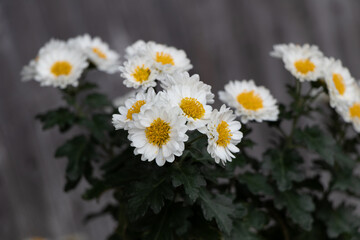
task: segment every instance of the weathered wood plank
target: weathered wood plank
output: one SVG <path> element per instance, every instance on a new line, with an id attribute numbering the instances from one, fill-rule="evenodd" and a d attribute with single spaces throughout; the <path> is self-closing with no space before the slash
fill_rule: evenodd
<path id="1" fill-rule="evenodd" d="M 360 30 L 359 1 L 343 0 L 296 1 L 282 0 L 232 0 L 226 1 L 210 0 L 188 1 L 164 0 L 145 1 L 137 0 L 128 1 L 108 0 L 104 1 L 90 0 L 66 0 L 58 1 L 36 0 L 0 0 L 0 7 L 0 173 L 0 239 L 20 239 L 34 234 L 53 237 L 75 232 L 85 233 L 90 240 L 101 240 L 113 227 L 110 219 L 102 219 L 84 227 L 81 221 L 85 213 L 100 208 L 97 203 L 85 203 L 80 199 L 81 189 L 67 195 L 62 192 L 65 161 L 53 159 L 53 151 L 65 138 L 55 131 L 43 132 L 38 123 L 32 118 L 35 114 L 62 104 L 55 89 L 41 88 L 35 83 L 20 83 L 19 73 L 23 65 L 35 55 L 38 48 L 51 37 L 66 38 L 87 32 L 93 35 L 99 35 L 122 54 L 126 45 L 138 39 L 152 40 L 182 48 L 188 53 L 195 67 L 192 73 L 199 73 L 202 80 L 214 87 L 214 92 L 219 91 L 228 80 L 233 79 L 253 78 L 257 83 L 267 85 L 279 100 L 286 101 L 284 83 L 292 80 L 289 74 L 284 70 L 280 61 L 271 58 L 267 55 L 273 44 L 292 41 L 299 43 L 309 42 L 318 44 L 327 55 L 341 58 L 350 69 L 355 77 L 360 76 L 360 69 L 356 66 L 360 60 Z M 114 97 L 127 91 L 118 75 L 109 76 L 99 73 L 91 76 L 95 80 L 102 83 L 104 91 L 109 92 Z M 267 130 L 265 126 L 254 125 L 255 129 L 254 136 L 265 146 L 266 141 L 258 137 Z M 218 100 L 216 106 L 221 104 Z"/>

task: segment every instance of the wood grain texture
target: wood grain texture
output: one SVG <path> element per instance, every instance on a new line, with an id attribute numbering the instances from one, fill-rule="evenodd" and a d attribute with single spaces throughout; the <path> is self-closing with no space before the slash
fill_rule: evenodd
<path id="1" fill-rule="evenodd" d="M 270 88 L 276 98 L 286 102 L 284 83 L 292 81 L 290 75 L 284 70 L 280 61 L 270 58 L 268 54 L 273 44 L 287 42 L 318 44 L 326 55 L 340 58 L 357 79 L 360 75 L 360 14 L 360 2 L 356 0 L 251 0 L 197 0 L 161 0 L 127 0 L 65 0 L 59 1 L 37 0 L 0 0 L 0 7 L 0 219 L 0 240 L 18 240 L 35 234 L 52 238 L 69 233 L 78 232 L 84 233 L 90 240 L 100 240 L 113 229 L 113 224 L 109 218 L 100 219 L 86 226 L 82 225 L 82 219 L 86 213 L 100 208 L 102 203 L 84 203 L 79 196 L 86 186 L 67 195 L 62 192 L 65 161 L 53 158 L 54 149 L 66 139 L 55 131 L 43 132 L 34 118 L 36 114 L 61 105 L 61 100 L 55 89 L 39 87 L 37 83 L 20 83 L 19 73 L 22 66 L 28 62 L 42 45 L 52 37 L 64 39 L 88 32 L 92 35 L 101 37 L 122 54 L 126 46 L 137 39 L 152 40 L 181 48 L 187 52 L 194 66 L 192 73 L 199 73 L 203 81 L 212 85 L 216 93 L 230 79 L 251 79 Z M 101 84 L 104 90 L 114 97 L 126 92 L 119 75 L 109 76 L 98 72 L 90 77 Z M 256 130 L 254 136 L 264 135 L 266 128 L 254 124 Z M 262 138 L 258 138 L 262 145 L 267 143 Z M 221 106 L 218 100 L 215 106 Z"/>

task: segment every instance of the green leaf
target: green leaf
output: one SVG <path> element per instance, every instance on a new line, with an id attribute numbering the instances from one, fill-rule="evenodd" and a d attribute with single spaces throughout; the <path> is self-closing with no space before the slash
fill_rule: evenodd
<path id="1" fill-rule="evenodd" d="M 285 152 L 275 149 L 266 151 L 264 155 L 264 159 L 262 167 L 266 170 L 270 170 L 273 177 L 276 181 L 279 190 L 284 191 L 289 190 L 292 186 L 292 181 L 298 182 L 304 180 L 304 175 L 298 170 L 298 165 L 302 163 L 302 159 L 298 152 L 294 150 L 286 150 Z"/>
<path id="2" fill-rule="evenodd" d="M 341 167 L 348 169 L 352 169 L 355 163 L 348 157 L 346 155 L 337 144 L 335 140 L 331 136 L 324 133 L 320 128 L 316 126 L 311 127 L 307 127 L 303 129 L 296 129 L 294 135 L 294 139 L 301 144 L 307 145 L 306 147 L 315 152 L 319 154 L 323 159 L 325 161 L 332 166 L 334 165 L 335 159 Z"/>
<path id="3" fill-rule="evenodd" d="M 331 165 L 335 164 L 334 163 L 335 150 L 334 147 L 336 144 L 335 140 L 329 136 L 327 136 L 323 133 L 321 129 L 315 126 L 311 127 L 307 127 L 303 129 L 296 129 L 294 133 L 294 137 L 296 141 L 302 144 L 304 144 L 311 150 L 319 154 L 325 161 Z"/>
<path id="4" fill-rule="evenodd" d="M 234 212 L 235 208 L 234 204 L 233 204 L 231 199 L 223 195 L 218 194 L 213 198 L 210 193 L 203 188 L 200 191 L 199 198 L 199 202 L 201 206 L 205 219 L 210 221 L 214 218 L 220 230 L 230 235 L 232 228 L 232 217 L 237 214 Z"/>
<path id="5" fill-rule="evenodd" d="M 84 103 L 88 105 L 89 107 L 96 108 L 102 108 L 107 106 L 111 106 L 111 100 L 110 102 L 106 95 L 98 93 L 92 93 L 88 95 L 87 95 L 84 101 Z"/>
<path id="6" fill-rule="evenodd" d="M 40 120 L 43 124 L 43 130 L 48 129 L 57 126 L 59 127 L 60 132 L 64 132 L 70 129 L 77 120 L 77 116 L 67 108 L 58 108 L 58 109 L 42 114 L 37 115 L 36 118 Z"/>
<path id="7" fill-rule="evenodd" d="M 144 215 L 147 211 L 150 206 L 154 213 L 159 213 L 164 205 L 166 199 L 171 199 L 175 196 L 171 184 L 164 178 L 159 178 L 154 176 L 150 176 L 149 178 L 144 181 L 135 183 L 131 187 L 132 191 L 129 195 L 128 205 L 129 215 L 131 219 L 135 220 Z"/>
<path id="8" fill-rule="evenodd" d="M 330 238 L 336 238 L 343 234 L 350 234 L 355 235 L 360 225 L 360 218 L 353 214 L 356 209 L 349 207 L 341 206 L 335 210 L 329 205 L 323 205 L 321 209 L 320 209 L 318 213 L 318 217 L 323 221 L 327 227 L 327 233 Z"/>
<path id="9" fill-rule="evenodd" d="M 234 224 L 233 230 L 230 235 L 225 237 L 225 240 L 261 240 L 262 238 L 255 233 L 250 231 L 249 229 L 244 222 L 238 221 L 237 220 Z"/>
<path id="10" fill-rule="evenodd" d="M 175 204 L 162 210 L 160 214 L 156 216 L 156 219 L 153 219 L 152 223 L 155 222 L 158 224 L 151 224 L 151 227 L 146 239 L 151 240 L 171 240 L 176 239 L 175 235 L 181 236 L 187 232 L 191 228 L 191 224 L 188 219 L 192 214 L 191 208 L 184 207 L 180 204 Z"/>
<path id="11" fill-rule="evenodd" d="M 113 127 L 111 124 L 111 116 L 107 114 L 94 114 L 91 119 L 84 119 L 81 121 L 81 125 L 82 125 L 89 129 L 92 134 L 97 140 L 102 141 L 105 137 L 108 131 L 113 129 Z"/>
<path id="12" fill-rule="evenodd" d="M 79 181 L 83 173 L 86 162 L 90 160 L 94 156 L 94 152 L 92 147 L 88 140 L 84 135 L 80 135 L 73 138 L 69 140 L 61 146 L 56 150 L 55 157 L 68 157 L 68 163 L 66 169 L 66 179 L 69 181 L 66 185 L 65 190 L 69 190 L 75 187 Z"/>
<path id="13" fill-rule="evenodd" d="M 346 173 L 348 172 L 337 171 L 335 174 L 333 188 L 335 190 L 348 191 L 359 196 L 360 196 L 360 178 L 351 174 Z"/>
<path id="14" fill-rule="evenodd" d="M 257 210 L 254 206 L 250 206 L 248 207 L 247 208 L 247 214 L 244 218 L 244 223 L 248 226 L 255 229 L 260 230 L 267 224 L 269 220 L 266 214 L 262 211 L 258 209 Z"/>
<path id="15" fill-rule="evenodd" d="M 260 174 L 256 173 L 246 173 L 239 176 L 238 179 L 241 183 L 246 184 L 250 191 L 254 194 L 263 194 L 273 196 L 274 194 L 274 192 L 272 188 L 267 182 L 267 181 L 266 177 Z"/>
<path id="16" fill-rule="evenodd" d="M 274 199 L 276 208 L 281 209 L 285 207 L 287 214 L 293 221 L 304 229 L 310 231 L 312 227 L 313 219 L 310 213 L 315 210 L 315 206 L 310 196 L 303 194 L 300 195 L 294 192 L 288 191 L 286 192 L 281 192 L 276 196 L 275 201 Z"/>
<path id="17" fill-rule="evenodd" d="M 185 192 L 193 202 L 198 198 L 200 189 L 201 187 L 206 185 L 206 182 L 204 178 L 200 173 L 194 166 L 190 165 L 186 165 L 178 168 L 175 168 L 172 174 L 172 182 L 174 187 L 178 187 L 182 185 L 184 186 Z"/>

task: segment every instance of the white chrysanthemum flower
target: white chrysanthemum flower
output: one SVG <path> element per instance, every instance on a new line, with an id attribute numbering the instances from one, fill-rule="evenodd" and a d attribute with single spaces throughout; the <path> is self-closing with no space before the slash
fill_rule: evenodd
<path id="1" fill-rule="evenodd" d="M 355 94 L 357 84 L 354 78 L 350 74 L 349 70 L 347 68 L 343 67 L 341 61 L 331 58 L 324 61 L 326 62 L 324 70 L 324 74 L 327 87 L 329 92 L 330 98 L 330 105 L 333 107 L 337 107 L 337 105 L 342 104 L 341 101 L 348 99 L 352 99 Z"/>
<path id="2" fill-rule="evenodd" d="M 144 56 L 147 52 L 147 43 L 142 40 L 139 40 L 134 43 L 126 48 L 125 51 L 125 57 L 126 59 L 130 59 L 134 57 L 140 57 Z"/>
<path id="3" fill-rule="evenodd" d="M 200 131 L 205 126 L 209 119 L 212 109 L 211 105 L 207 105 L 207 96 L 208 92 L 199 85 L 197 81 L 191 82 L 187 82 L 176 84 L 166 90 L 166 97 L 165 101 L 168 101 L 171 106 L 179 107 L 181 109 L 182 115 L 186 117 L 189 130 L 193 130 L 197 129 Z M 188 80 L 191 77 L 187 76 Z"/>
<path id="4" fill-rule="evenodd" d="M 133 121 L 129 130 L 129 135 L 128 137 L 131 142 L 131 146 L 135 147 L 134 154 L 141 154 L 141 160 L 146 161 L 151 161 L 155 160 L 158 166 L 163 166 L 167 162 L 173 162 L 176 156 L 181 156 L 185 147 L 184 141 L 185 142 L 189 139 L 185 132 L 189 129 L 185 126 L 186 120 L 184 117 L 180 116 L 180 112 L 179 108 L 166 106 L 168 104 L 157 101 L 155 102 L 157 103 L 144 106 L 144 110 L 134 116 Z"/>
<path id="5" fill-rule="evenodd" d="M 69 39 L 68 44 L 73 47 L 81 50 L 98 69 L 105 72 L 110 74 L 114 73 L 118 71 L 119 63 L 119 54 L 109 48 L 108 44 L 104 42 L 98 37 L 92 38 L 87 34 L 71 39 Z"/>
<path id="6" fill-rule="evenodd" d="M 323 71 L 322 73 L 323 63 L 323 55 L 317 46 L 306 44 L 302 46 L 293 44 L 280 44 L 274 46 L 274 50 L 269 54 L 274 57 L 282 58 L 286 69 L 301 82 L 306 81 L 315 81 L 319 78 L 323 77 Z"/>
<path id="7" fill-rule="evenodd" d="M 156 87 L 156 80 L 159 76 L 159 72 L 154 68 L 151 60 L 144 57 L 136 57 L 128 61 L 124 62 L 124 66 L 120 66 L 121 76 L 125 79 L 123 82 L 125 86 L 131 88 L 131 87 L 136 89 L 140 87 L 143 89 L 150 87 Z"/>
<path id="8" fill-rule="evenodd" d="M 225 166 L 226 161 L 231 162 L 235 156 L 231 153 L 236 153 L 240 151 L 236 145 L 242 141 L 243 134 L 240 130 L 241 126 L 241 123 L 235 120 L 236 117 L 231 110 L 224 105 L 222 105 L 219 112 L 217 109 L 213 110 L 213 111 L 210 117 L 210 121 L 207 126 L 208 145 L 207 150 L 212 157 L 214 158 L 216 163 L 222 162 Z"/>
<path id="9" fill-rule="evenodd" d="M 83 71 L 88 65 L 85 56 L 81 52 L 66 46 L 60 46 L 53 49 L 48 49 L 41 54 L 40 54 L 35 68 L 36 72 L 35 80 L 40 82 L 41 86 L 52 86 L 56 87 L 65 88 L 69 85 L 76 86 L 78 85 L 78 81 Z"/>
<path id="10" fill-rule="evenodd" d="M 219 98 L 225 103 L 234 108 L 236 115 L 240 116 L 243 123 L 247 123 L 249 121 L 254 120 L 258 122 L 267 121 L 277 121 L 279 112 L 276 99 L 272 96 L 269 90 L 262 86 L 256 86 L 253 80 L 245 81 L 247 80 L 240 81 L 236 80 L 234 81 L 230 81 L 225 87 L 225 91 L 219 91 Z"/>
<path id="11" fill-rule="evenodd" d="M 177 72 L 182 72 L 190 70 L 192 66 L 184 51 L 171 47 L 153 42 L 148 42 L 147 45 L 148 55 L 153 61 L 155 68 L 158 69 L 162 77 L 165 77 L 166 74 L 173 74 Z"/>
<path id="12" fill-rule="evenodd" d="M 22 81 L 28 81 L 34 79 L 35 79 L 36 73 L 36 67 L 37 61 L 38 60 L 34 59 L 30 61 L 29 64 L 24 66 L 21 71 L 21 77 Z"/>
<path id="13" fill-rule="evenodd" d="M 181 72 L 171 75 L 166 75 L 166 76 L 161 82 L 161 87 L 166 90 L 170 88 L 175 85 L 185 84 L 186 85 L 191 85 L 199 91 L 205 92 L 206 94 L 206 103 L 210 104 L 214 103 L 214 95 L 211 91 L 211 86 L 201 81 L 198 74 L 193 74 L 195 75 L 190 76 L 188 72 Z"/>
<path id="14" fill-rule="evenodd" d="M 155 97 L 156 96 L 155 92 L 153 88 L 149 88 L 147 92 L 146 93 L 142 91 L 138 92 L 135 96 L 126 100 L 124 106 L 119 106 L 118 110 L 120 114 L 113 114 L 112 120 L 113 126 L 114 124 L 115 129 L 123 129 L 128 130 L 129 128 L 129 123 L 133 121 L 133 116 L 139 113 L 143 105 L 147 103 L 151 103 L 151 102 Z"/>
<path id="15" fill-rule="evenodd" d="M 360 95 L 356 95 L 358 96 L 353 96 L 353 98 L 340 101 L 336 108 L 336 110 L 343 118 L 345 122 L 352 123 L 356 132 L 360 133 Z"/>
<path id="16" fill-rule="evenodd" d="M 66 42 L 62 41 L 63 40 L 51 39 L 42 47 L 39 50 L 37 56 L 28 63 L 28 65 L 25 65 L 22 70 L 21 73 L 22 82 L 23 81 L 27 81 L 35 79 L 36 73 L 37 73 L 36 68 L 37 63 L 41 55 L 47 52 L 47 51 L 59 48 L 63 48 L 66 47 Z"/>

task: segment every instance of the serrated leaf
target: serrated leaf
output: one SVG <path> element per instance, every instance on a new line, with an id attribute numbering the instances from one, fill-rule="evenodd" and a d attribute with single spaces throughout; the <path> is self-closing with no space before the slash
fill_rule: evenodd
<path id="1" fill-rule="evenodd" d="M 172 174 L 172 182 L 174 187 L 178 187 L 182 185 L 184 186 L 185 192 L 193 202 L 198 198 L 200 189 L 201 187 L 206 185 L 206 182 L 204 178 L 201 174 L 195 167 L 190 165 L 185 165 L 187 166 L 183 166 L 180 168 L 176 168 Z"/>
<path id="2" fill-rule="evenodd" d="M 43 130 L 48 129 L 57 126 L 59 127 L 60 132 L 64 132 L 70 129 L 77 120 L 77 117 L 73 112 L 66 108 L 58 108 L 58 109 L 41 114 L 37 115 L 36 118 L 40 120 L 43 124 Z"/>
<path id="3" fill-rule="evenodd" d="M 254 194 L 263 194 L 273 196 L 274 192 L 271 186 L 267 182 L 267 181 L 266 177 L 260 174 L 254 173 L 244 173 L 246 174 L 239 175 L 238 179 L 241 183 L 246 184 L 250 191 Z"/>
<path id="4" fill-rule="evenodd" d="M 255 233 L 250 231 L 249 229 L 244 222 L 238 221 L 237 220 L 234 224 L 233 230 L 229 236 L 225 236 L 225 240 L 261 240 L 262 238 Z"/>
<path id="5" fill-rule="evenodd" d="M 135 220 L 144 215 L 147 211 L 150 206 L 154 213 L 159 213 L 164 205 L 165 199 L 173 199 L 174 193 L 170 183 L 164 178 L 151 177 L 144 181 L 135 183 L 131 188 L 132 192 L 129 194 L 128 207 L 129 214 L 132 219 Z"/>
<path id="6" fill-rule="evenodd" d="M 94 137 L 100 141 L 102 141 L 107 133 L 107 131 L 111 130 L 113 128 L 110 123 L 111 123 L 111 116 L 107 114 L 94 114 L 91 119 L 83 119 L 80 124 L 86 127 L 87 127 Z"/>
<path id="7" fill-rule="evenodd" d="M 213 198 L 210 193 L 203 188 L 200 191 L 199 198 L 199 202 L 201 206 L 205 219 L 210 221 L 214 218 L 219 228 L 219 229 L 225 233 L 230 234 L 232 227 L 232 218 L 236 213 L 233 211 L 236 209 L 231 199 L 225 196 L 218 194 Z"/>
<path id="8" fill-rule="evenodd" d="M 308 127 L 302 129 L 296 129 L 294 133 L 294 139 L 298 142 L 307 146 L 311 150 L 319 154 L 322 158 L 325 161 L 332 166 L 334 165 L 335 159 L 341 167 L 348 169 L 352 169 L 354 165 L 354 161 L 348 157 L 343 152 L 334 139 L 329 135 L 324 133 L 320 128 L 316 126 Z"/>
<path id="9" fill-rule="evenodd" d="M 334 148 L 333 148 L 336 144 L 335 140 L 329 136 L 326 136 L 321 129 L 315 126 L 313 127 L 307 127 L 303 129 L 296 129 L 294 133 L 294 139 L 298 142 L 302 144 L 304 144 L 310 149 L 319 154 L 325 161 L 331 165 L 335 164 L 334 163 L 334 158 L 335 154 L 334 152 Z"/>
<path id="10" fill-rule="evenodd" d="M 333 188 L 335 190 L 348 191 L 359 196 L 360 196 L 360 178 L 351 174 L 349 174 L 346 172 L 337 171 L 335 174 Z"/>
<path id="11" fill-rule="evenodd" d="M 298 152 L 294 150 L 288 150 L 284 152 L 279 150 L 272 149 L 267 151 L 264 155 L 264 159 L 262 167 L 266 170 L 270 170 L 273 177 L 276 181 L 279 190 L 284 191 L 289 190 L 292 186 L 292 180 L 297 182 L 302 181 L 304 178 L 303 172 L 299 171 L 298 166 L 302 163 L 302 159 Z"/>
<path id="12" fill-rule="evenodd" d="M 315 210 L 315 206 L 310 196 L 302 194 L 300 195 L 294 192 L 289 191 L 285 192 L 280 192 L 275 198 L 275 204 L 276 208 L 281 209 L 285 207 L 287 214 L 293 221 L 293 222 L 297 224 L 307 231 L 311 230 L 312 226 L 313 220 L 311 213 Z"/>
<path id="13" fill-rule="evenodd" d="M 68 181 L 65 186 L 65 190 L 69 190 L 75 187 L 79 181 L 83 173 L 86 162 L 90 160 L 94 156 L 94 152 L 92 147 L 89 141 L 84 135 L 80 135 L 73 138 L 69 140 L 61 146 L 56 150 L 55 157 L 68 157 L 68 163 L 66 169 L 66 178 Z"/>
<path id="14" fill-rule="evenodd" d="M 190 229 L 191 225 L 188 219 L 192 214 L 191 208 L 184 207 L 180 204 L 175 204 L 171 206 L 166 208 L 158 215 L 157 214 L 156 219 L 152 220 L 158 224 L 152 224 L 149 232 L 146 237 L 146 239 L 151 240 L 169 240 L 178 239 L 174 236 L 180 236 L 186 233 Z"/>
<path id="15" fill-rule="evenodd" d="M 357 230 L 360 226 L 360 218 L 354 215 L 355 209 L 350 207 L 341 206 L 334 210 L 330 205 L 326 205 L 321 208 L 318 213 L 319 218 L 323 221 L 327 227 L 327 231 L 328 237 L 333 238 L 337 238 L 342 234 L 346 234 L 355 235 L 357 232 Z"/>
<path id="16" fill-rule="evenodd" d="M 84 101 L 84 103 L 88 105 L 89 107 L 96 108 L 100 108 L 108 106 L 111 106 L 111 100 L 110 102 L 106 95 L 98 93 L 92 93 L 88 95 L 87 95 Z"/>

